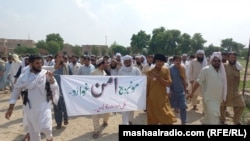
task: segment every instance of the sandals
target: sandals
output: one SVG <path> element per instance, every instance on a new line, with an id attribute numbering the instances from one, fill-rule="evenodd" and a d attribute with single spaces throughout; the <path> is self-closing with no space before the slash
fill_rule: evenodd
<path id="1" fill-rule="evenodd" d="M 94 132 L 92 137 L 95 139 L 99 137 L 99 132 Z"/>
<path id="2" fill-rule="evenodd" d="M 108 123 L 104 121 L 102 125 L 103 127 L 107 127 L 108 125 Z"/>
<path id="3" fill-rule="evenodd" d="M 29 133 L 27 133 L 22 140 L 23 141 L 30 141 L 30 137 Z"/>
<path id="4" fill-rule="evenodd" d="M 64 120 L 64 125 L 68 125 L 69 124 L 68 120 Z"/>
<path id="5" fill-rule="evenodd" d="M 62 127 L 62 126 L 58 124 L 56 127 L 56 129 L 61 129 Z"/>

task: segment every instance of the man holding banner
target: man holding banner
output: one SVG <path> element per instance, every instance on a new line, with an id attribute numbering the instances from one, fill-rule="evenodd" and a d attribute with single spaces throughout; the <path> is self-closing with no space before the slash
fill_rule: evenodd
<path id="1" fill-rule="evenodd" d="M 99 127 L 100 129 L 99 118 L 102 117 L 103 117 L 103 122 L 102 126 L 105 127 L 109 124 L 107 122 L 109 118 L 109 113 L 105 113 L 103 114 L 96 114 L 92 115 L 93 126 L 94 128 L 93 138 L 98 138 L 99 136 Z M 108 63 L 102 58 L 101 58 L 96 61 L 97 68 L 90 74 L 93 75 L 100 75 L 105 76 L 107 75 L 104 69 L 105 69 L 105 63 Z"/>
<path id="2" fill-rule="evenodd" d="M 118 75 L 125 76 L 140 76 L 141 74 L 140 70 L 137 67 L 133 66 L 132 65 L 132 60 L 133 58 L 131 56 L 127 55 L 123 57 L 123 64 L 124 64 L 118 72 Z M 126 125 L 133 125 L 132 120 L 134 116 L 134 111 L 126 111 L 122 112 L 122 123 Z"/>

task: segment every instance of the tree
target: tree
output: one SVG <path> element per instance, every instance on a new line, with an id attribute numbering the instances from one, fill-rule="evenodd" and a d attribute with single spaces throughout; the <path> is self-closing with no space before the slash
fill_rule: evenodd
<path id="1" fill-rule="evenodd" d="M 48 46 L 46 42 L 44 40 L 40 40 L 36 43 L 36 47 L 39 48 L 43 49 L 47 49 L 47 45 Z"/>
<path id="2" fill-rule="evenodd" d="M 204 48 L 205 54 L 206 56 L 210 56 L 213 52 L 216 52 L 221 51 L 222 53 L 221 48 L 222 47 L 213 46 L 215 45 L 211 44 L 209 46 Z"/>
<path id="3" fill-rule="evenodd" d="M 48 50 L 50 54 L 54 55 L 60 51 L 60 47 L 59 43 L 58 43 L 55 41 L 50 41 L 46 44 L 48 44 Z"/>
<path id="4" fill-rule="evenodd" d="M 207 41 L 204 39 L 203 38 L 201 34 L 199 33 L 195 33 L 192 38 L 191 41 L 191 43 L 192 53 L 196 53 L 197 50 L 205 48 L 204 47 L 204 45 Z"/>
<path id="5" fill-rule="evenodd" d="M 149 44 L 148 54 L 162 53 L 164 54 L 166 53 L 166 49 L 165 49 L 167 44 L 166 39 L 166 31 L 164 27 L 159 27 L 161 28 L 157 28 L 152 31 L 152 36 L 151 40 Z"/>
<path id="6" fill-rule="evenodd" d="M 38 52 L 37 48 L 32 48 L 24 46 L 19 46 L 21 47 L 16 47 L 14 50 L 14 52 L 20 55 L 33 54 L 38 54 Z"/>
<path id="7" fill-rule="evenodd" d="M 244 45 L 240 43 L 233 41 L 233 39 L 231 38 L 226 38 L 228 39 L 223 39 L 221 42 L 221 47 L 222 47 L 227 51 L 234 51 L 238 53 L 239 55 L 240 51 L 241 50 L 244 48 Z"/>
<path id="8" fill-rule="evenodd" d="M 53 34 L 48 34 L 46 37 L 46 42 L 47 44 L 51 41 L 57 42 L 59 45 L 59 50 L 62 50 L 64 44 L 64 40 L 63 39 L 60 35 L 61 34 L 51 33 Z"/>
<path id="9" fill-rule="evenodd" d="M 178 47 L 181 51 L 182 55 L 184 53 L 191 54 L 191 36 L 189 34 L 185 33 L 184 33 L 180 36 L 180 40 L 181 40 L 179 45 L 178 46 Z"/>
<path id="10" fill-rule="evenodd" d="M 178 30 L 167 30 L 166 33 L 166 41 L 167 43 L 166 48 L 167 54 L 171 54 L 172 55 L 181 53 L 180 49 L 179 51 L 177 47 L 178 43 L 180 43 L 181 39 L 180 34 L 181 36 L 181 32 Z"/>
<path id="11" fill-rule="evenodd" d="M 132 48 L 131 48 L 133 52 L 133 53 L 137 53 L 141 54 L 143 49 L 148 47 L 150 39 L 150 35 L 148 35 L 144 32 L 146 31 L 140 30 L 137 34 L 133 34 L 131 39 L 131 43 L 130 44 Z"/>
<path id="12" fill-rule="evenodd" d="M 121 53 L 123 55 L 129 54 L 129 53 L 128 49 L 121 45 L 118 45 L 115 41 L 111 46 L 110 48 L 112 52 L 113 55 L 117 53 Z"/>

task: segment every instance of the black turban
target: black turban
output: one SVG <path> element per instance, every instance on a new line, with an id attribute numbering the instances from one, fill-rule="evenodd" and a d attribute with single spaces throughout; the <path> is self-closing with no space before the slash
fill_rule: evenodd
<path id="1" fill-rule="evenodd" d="M 166 57 L 162 54 L 155 54 L 154 57 L 154 63 L 157 59 L 158 60 L 165 62 L 166 62 Z"/>

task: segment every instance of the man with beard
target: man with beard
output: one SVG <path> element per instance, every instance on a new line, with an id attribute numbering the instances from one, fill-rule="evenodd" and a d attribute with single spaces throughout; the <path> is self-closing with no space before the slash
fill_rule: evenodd
<path id="1" fill-rule="evenodd" d="M 112 76 L 118 75 L 118 70 L 119 72 L 117 65 L 117 60 L 116 59 L 112 59 L 110 65 L 110 72 Z"/>
<path id="2" fill-rule="evenodd" d="M 142 63 L 141 56 L 139 55 L 135 57 L 135 64 L 132 64 L 139 69 L 141 72 L 143 67 Z"/>
<path id="3" fill-rule="evenodd" d="M 201 70 L 206 66 L 207 66 L 207 61 L 204 50 L 198 50 L 196 53 L 196 59 L 192 60 L 190 63 L 189 69 L 188 72 L 189 73 L 187 77 L 189 80 L 190 84 L 192 88 L 191 89 L 194 87 L 194 83 L 200 73 Z M 197 109 L 197 105 L 199 102 L 198 97 L 201 96 L 201 91 L 200 87 L 199 87 L 194 94 L 191 99 L 191 105 L 193 108 L 193 110 L 199 110 Z"/>
<path id="4" fill-rule="evenodd" d="M 231 53 L 228 53 L 228 62 L 224 64 L 226 73 L 227 81 L 227 94 L 226 101 L 222 103 L 221 104 L 221 123 L 224 124 L 225 124 L 226 108 L 228 106 L 232 106 L 234 114 L 233 119 L 234 124 L 240 124 L 240 118 L 243 112 L 245 105 L 245 103 L 242 94 L 241 94 L 239 89 L 240 77 L 240 70 L 237 66 L 237 53 L 233 52 L 229 52 Z"/>
<path id="5" fill-rule="evenodd" d="M 125 76 L 139 76 L 141 75 L 141 71 L 136 67 L 132 65 L 132 60 L 133 58 L 129 55 L 127 55 L 122 58 L 123 60 L 123 64 L 124 64 L 120 70 L 119 69 L 118 75 Z M 122 123 L 125 125 L 133 125 L 132 120 L 134 116 L 134 111 L 124 111 L 126 112 L 122 112 Z"/>
<path id="6" fill-rule="evenodd" d="M 18 78 L 16 83 L 12 94 L 10 100 L 10 104 L 5 116 L 6 119 L 10 119 L 13 111 L 14 106 L 20 95 L 22 90 L 25 89 L 26 91 L 25 97 L 23 103 L 25 105 L 24 109 L 24 113 L 26 117 L 28 129 L 30 136 L 30 141 L 41 141 L 40 133 L 44 133 L 46 137 L 47 141 L 53 141 L 52 128 L 52 119 L 51 104 L 48 98 L 47 92 L 45 88 L 46 82 L 50 82 L 49 83 L 52 93 L 53 101 L 54 105 L 58 103 L 59 89 L 56 81 L 52 74 L 42 68 L 42 56 L 33 55 L 29 57 L 30 65 L 30 69 L 26 71 Z"/>
<path id="7" fill-rule="evenodd" d="M 227 90 L 227 85 L 226 74 L 224 66 L 222 62 L 222 57 L 220 52 L 214 52 L 211 57 L 211 64 L 202 69 L 197 79 L 194 83 L 194 85 L 191 95 L 190 93 L 190 97 L 194 96 L 194 92 L 200 87 L 200 84 L 202 86 L 203 102 L 204 120 L 203 124 L 219 125 L 220 121 L 220 106 L 221 102 L 226 100 Z"/>

